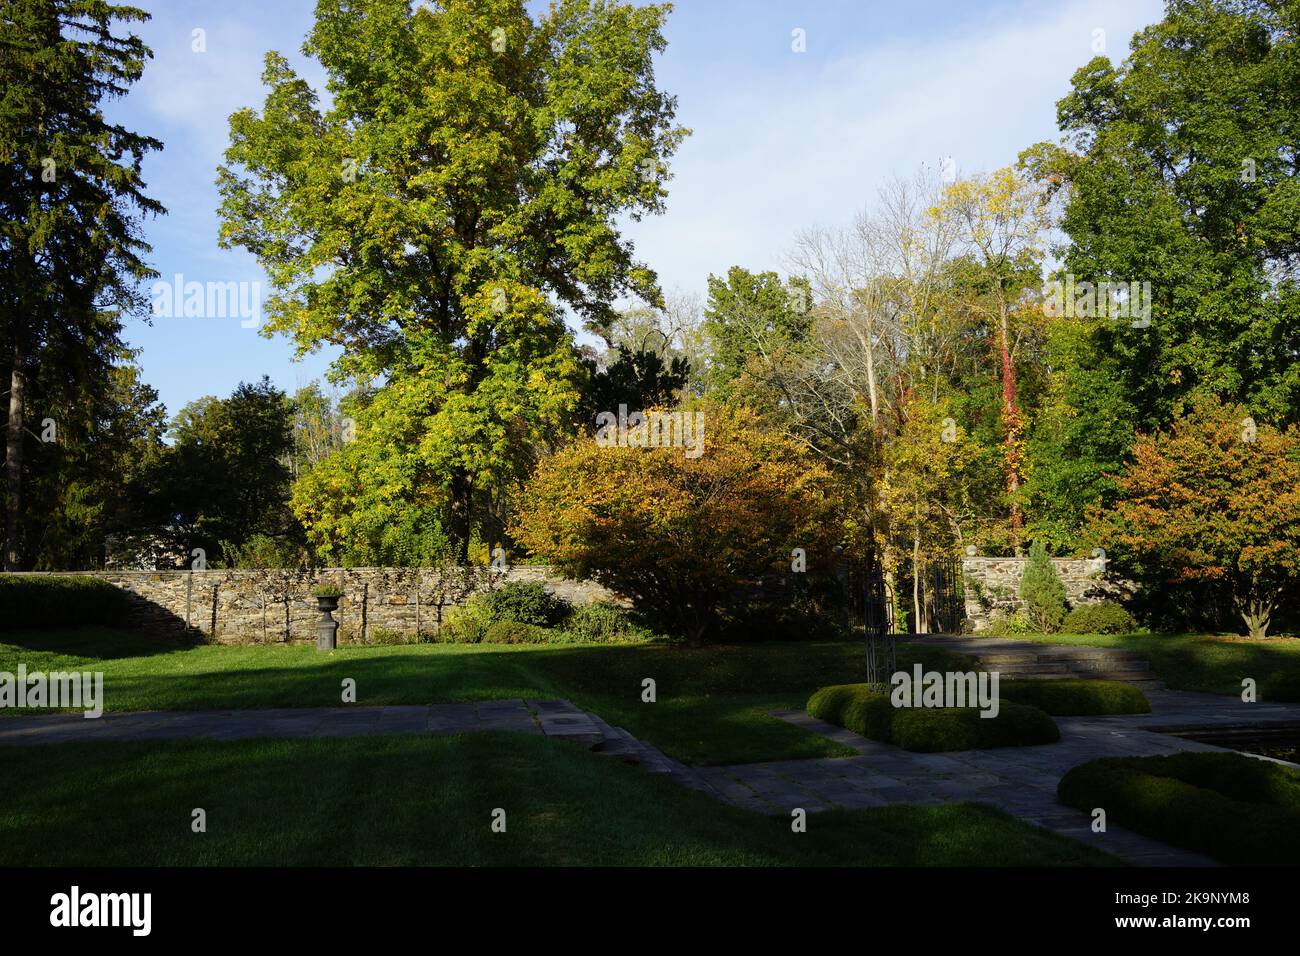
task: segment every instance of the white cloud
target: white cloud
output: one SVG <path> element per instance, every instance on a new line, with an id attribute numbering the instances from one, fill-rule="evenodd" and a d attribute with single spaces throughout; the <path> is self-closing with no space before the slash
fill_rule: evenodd
<path id="1" fill-rule="evenodd" d="M 809 63 L 804 80 L 791 82 L 789 70 L 754 71 L 738 78 L 731 88 L 710 87 L 709 101 L 681 97 L 681 120 L 696 131 L 674 160 L 667 214 L 627 226 L 642 259 L 658 270 L 663 286 L 702 291 L 708 273 L 722 274 L 733 263 L 755 269 L 778 268 L 795 232 L 814 224 L 839 225 L 872 200 L 878 184 L 896 174 L 911 175 L 923 162 L 936 167 L 943 156 L 954 156 L 961 174 L 1012 163 L 1021 149 L 1043 139 L 1056 139 L 1055 102 L 1068 91 L 1071 74 L 1093 57 L 1094 28 L 1105 28 L 1108 56 L 1121 60 L 1134 31 L 1162 16 L 1159 0 L 1106 0 L 991 15 L 982 27 L 962 35 L 940 34 L 879 44 L 826 64 Z M 813 43 L 804 57 L 816 56 Z"/>

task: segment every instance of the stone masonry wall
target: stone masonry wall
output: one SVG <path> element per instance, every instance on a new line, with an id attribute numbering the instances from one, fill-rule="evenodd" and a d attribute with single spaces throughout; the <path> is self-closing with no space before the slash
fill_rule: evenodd
<path id="1" fill-rule="evenodd" d="M 994 612 L 1000 610 L 1011 613 L 1023 606 L 1019 593 L 1020 582 L 1026 562 L 1026 558 L 984 557 L 962 557 L 962 570 L 965 588 L 965 614 L 976 632 L 987 629 Z M 1065 588 L 1068 603 L 1073 606 L 1110 600 L 1125 604 L 1131 602 L 1134 592 L 1133 583 L 1105 572 L 1104 559 L 1052 558 L 1053 562 Z"/>
<path id="2" fill-rule="evenodd" d="M 370 643 L 403 639 L 410 641 L 437 631 L 448 607 L 463 604 L 475 591 L 496 588 L 509 581 L 540 581 L 553 593 L 577 605 L 602 601 L 620 603 L 613 594 L 595 582 L 567 580 L 546 566 L 514 566 L 502 572 L 478 567 L 444 574 L 435 568 L 361 568 L 301 570 L 112 571 L 48 572 L 96 577 L 122 588 L 130 595 L 129 626 L 145 628 L 160 636 L 200 638 L 225 643 L 255 643 L 314 642 L 316 621 L 321 617 L 313 591 L 319 584 L 337 584 L 345 590 L 333 619 L 339 622 L 339 643 Z"/>

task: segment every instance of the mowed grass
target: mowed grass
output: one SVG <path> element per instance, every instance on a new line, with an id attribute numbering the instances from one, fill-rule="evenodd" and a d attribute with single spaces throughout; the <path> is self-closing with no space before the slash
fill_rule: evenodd
<path id="1" fill-rule="evenodd" d="M 0 866 L 202 865 L 856 865 L 1105 865 L 1115 859 L 982 805 L 901 807 L 811 814 L 805 834 L 792 832 L 789 818 L 745 811 L 572 745 L 520 734 L 486 733 L 457 736 L 401 735 L 377 738 L 109 743 L 0 748 L 6 771 L 0 782 Z M 205 810 L 207 833 L 192 832 L 193 809 Z M 506 832 L 492 832 L 493 811 L 505 810 Z"/>
<path id="2" fill-rule="evenodd" d="M 138 633 L 99 628 L 44 632 L 10 632 L 0 644 L 0 671 L 16 671 L 20 661 L 30 671 L 90 670 L 104 672 L 106 711 L 342 706 L 342 680 L 355 679 L 358 705 L 419 704 L 510 698 L 566 698 L 686 762 L 703 764 L 852 755 L 848 748 L 768 715 L 774 709 L 801 709 L 811 693 L 823 685 L 865 680 L 864 650 L 859 642 L 787 643 L 701 648 L 656 644 L 617 646 L 404 645 L 342 648 L 326 655 L 310 647 L 285 645 L 166 647 Z M 929 648 L 918 657 L 931 667 L 969 669 L 964 656 Z M 654 680 L 655 702 L 643 701 L 643 681 Z"/>
<path id="3" fill-rule="evenodd" d="M 1252 678 L 1265 690 L 1270 681 L 1287 675 L 1292 680 L 1300 676 L 1300 638 L 1273 638 L 1261 640 L 1229 635 L 1172 635 L 1150 634 L 1112 635 L 1053 635 L 1014 635 L 1016 639 L 1056 644 L 1119 648 L 1140 653 L 1150 662 L 1154 671 L 1172 689 L 1238 695 L 1242 692 L 1242 679 Z"/>

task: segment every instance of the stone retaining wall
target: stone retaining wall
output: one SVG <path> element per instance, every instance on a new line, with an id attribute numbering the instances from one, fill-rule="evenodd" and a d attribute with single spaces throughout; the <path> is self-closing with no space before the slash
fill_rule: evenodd
<path id="1" fill-rule="evenodd" d="M 999 610 L 1011 613 L 1025 605 L 1019 597 L 1019 586 L 1027 558 L 962 557 L 962 569 L 965 594 L 965 614 L 976 632 L 987 629 L 994 612 Z M 1131 601 L 1135 590 L 1133 583 L 1106 572 L 1104 558 L 1090 559 L 1052 558 L 1053 563 L 1065 588 L 1067 600 L 1070 607 L 1110 600 L 1126 605 Z"/>
<path id="2" fill-rule="evenodd" d="M 496 588 L 509 581 L 540 581 L 553 593 L 577 605 L 602 601 L 619 603 L 617 598 L 598 583 L 565 579 L 549 567 L 517 566 L 501 571 L 484 568 L 464 568 L 445 573 L 438 568 L 361 568 L 301 570 L 110 571 L 48 572 L 97 578 L 118 586 L 130 595 L 128 625 L 143 628 L 161 636 L 212 640 L 222 643 L 272 643 L 315 642 L 315 622 L 321 617 L 313 591 L 319 584 L 337 584 L 345 590 L 336 613 L 340 643 L 372 643 L 415 639 L 437 632 L 447 608 L 464 603 L 476 591 Z"/>

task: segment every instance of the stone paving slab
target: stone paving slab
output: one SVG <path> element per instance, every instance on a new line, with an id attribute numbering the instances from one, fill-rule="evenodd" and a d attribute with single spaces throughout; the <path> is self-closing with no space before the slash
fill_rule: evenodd
<path id="1" fill-rule="evenodd" d="M 0 745 L 27 745 L 90 740 L 175 739 L 190 737 L 222 740 L 261 737 L 303 738 L 361 736 L 410 732 L 445 734 L 490 730 L 511 730 L 542 735 L 547 731 L 522 699 L 503 701 L 415 706 L 367 706 L 316 708 L 281 708 L 262 710 L 203 710 L 199 711 L 107 713 L 95 720 L 68 714 L 28 715 L 0 719 Z M 563 719 L 564 706 L 550 708 L 551 720 Z M 567 702 L 555 702 L 573 709 Z"/>

